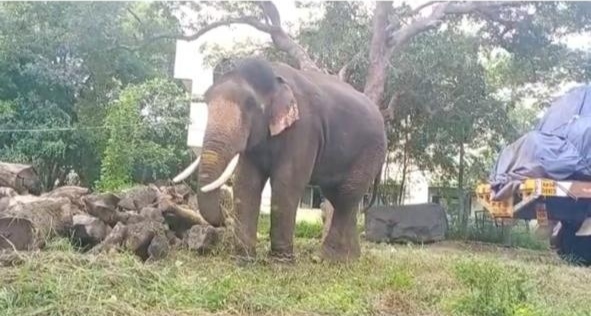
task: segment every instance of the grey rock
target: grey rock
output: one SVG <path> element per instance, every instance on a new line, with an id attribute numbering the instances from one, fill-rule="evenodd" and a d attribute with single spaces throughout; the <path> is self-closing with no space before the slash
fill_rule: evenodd
<path id="1" fill-rule="evenodd" d="M 448 228 L 446 213 L 442 206 L 432 203 L 394 206 L 376 206 L 369 209 L 365 215 L 365 239 L 374 242 L 384 242 L 388 243 L 401 242 L 427 243 L 440 241 L 445 239 L 445 235 Z"/>

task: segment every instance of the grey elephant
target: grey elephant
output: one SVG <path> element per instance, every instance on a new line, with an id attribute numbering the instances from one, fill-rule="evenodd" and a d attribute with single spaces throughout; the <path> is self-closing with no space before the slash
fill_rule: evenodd
<path id="1" fill-rule="evenodd" d="M 335 77 L 318 72 L 297 70 L 286 64 L 271 62 L 256 58 L 247 58 L 240 61 L 235 69 L 225 74 L 210 87 L 204 95 L 208 108 L 208 117 L 202 152 L 199 158 L 177 177 L 177 182 L 198 169 L 198 180 L 200 187 L 198 198 L 202 217 L 214 226 L 224 226 L 224 217 L 219 206 L 219 188 L 236 172 L 233 186 L 236 238 L 234 250 L 236 255 L 251 258 L 255 256 L 257 226 L 263 187 L 269 178 L 271 186 L 271 256 L 285 260 L 293 260 L 293 241 L 297 206 L 307 184 L 318 185 L 335 209 L 328 232 L 322 243 L 322 257 L 329 260 L 347 260 L 359 258 L 360 252 L 359 238 L 356 228 L 358 204 L 373 182 L 378 182 L 386 152 L 386 138 L 383 119 L 377 106 L 364 95 Z"/>

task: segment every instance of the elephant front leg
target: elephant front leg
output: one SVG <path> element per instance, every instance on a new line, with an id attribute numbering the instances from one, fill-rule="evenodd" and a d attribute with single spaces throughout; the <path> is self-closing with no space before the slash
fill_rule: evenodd
<path id="1" fill-rule="evenodd" d="M 278 179 L 271 179 L 272 190 L 271 207 L 271 228 L 270 232 L 271 246 L 270 256 L 276 260 L 289 262 L 294 259 L 293 246 L 294 231 L 296 219 L 297 208 L 307 182 L 303 180 L 297 181 L 291 177 L 283 177 Z"/>
<path id="2" fill-rule="evenodd" d="M 234 254 L 239 257 L 250 259 L 256 257 L 257 226 L 260 210 L 262 190 L 267 179 L 259 169 L 251 163 L 247 157 L 243 157 L 240 161 L 236 175 L 234 187 L 234 203 L 235 229 Z"/>

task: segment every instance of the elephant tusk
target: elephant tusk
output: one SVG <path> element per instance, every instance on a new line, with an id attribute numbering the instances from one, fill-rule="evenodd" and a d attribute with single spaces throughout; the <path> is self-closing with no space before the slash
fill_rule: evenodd
<path id="1" fill-rule="evenodd" d="M 184 170 L 180 173 L 173 179 L 173 183 L 177 183 L 184 180 L 192 174 L 197 168 L 199 164 L 201 156 L 197 157 L 195 161 L 191 164 Z"/>
<path id="2" fill-rule="evenodd" d="M 201 190 L 202 192 L 206 193 L 219 188 L 220 187 L 230 178 L 234 171 L 238 163 L 240 154 L 236 154 L 232 159 L 220 177 L 214 181 L 209 184 L 202 187 Z"/>

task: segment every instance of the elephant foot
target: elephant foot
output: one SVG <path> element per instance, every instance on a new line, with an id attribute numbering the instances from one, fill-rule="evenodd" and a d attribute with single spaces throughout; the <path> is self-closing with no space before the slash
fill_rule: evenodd
<path id="1" fill-rule="evenodd" d="M 254 264 L 256 262 L 256 258 L 251 256 L 240 256 L 234 255 L 236 256 L 232 256 L 232 257 L 235 262 L 237 266 L 242 267 Z"/>
<path id="2" fill-rule="evenodd" d="M 269 253 L 269 258 L 272 262 L 286 264 L 290 264 L 295 262 L 295 256 L 293 253 L 285 252 L 280 252 L 272 251 L 270 252 Z"/>
<path id="3" fill-rule="evenodd" d="M 254 247 L 248 247 L 244 246 L 244 244 L 240 242 L 236 242 L 234 245 L 232 255 L 233 257 L 243 261 L 256 261 L 256 248 Z"/>
<path id="4" fill-rule="evenodd" d="M 348 242 L 340 241 L 332 241 L 329 237 L 322 243 L 321 257 L 324 261 L 335 262 L 348 262 L 357 260 L 360 256 L 360 246 L 358 241 L 354 241 L 352 240 Z"/>

